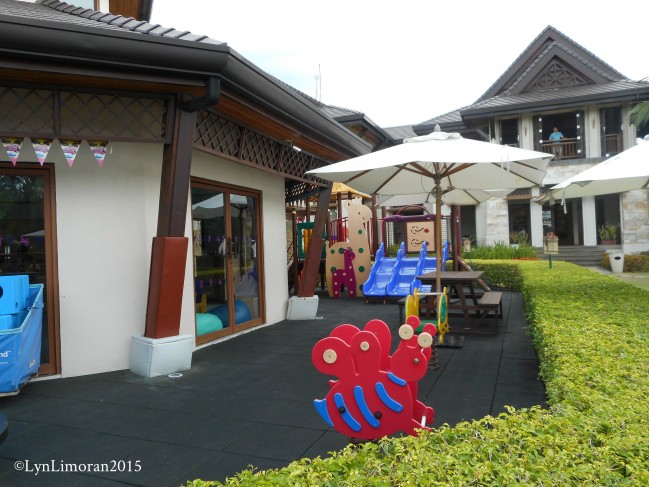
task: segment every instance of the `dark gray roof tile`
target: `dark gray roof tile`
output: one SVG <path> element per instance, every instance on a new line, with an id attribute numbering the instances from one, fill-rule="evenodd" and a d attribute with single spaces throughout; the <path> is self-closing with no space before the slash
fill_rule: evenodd
<path id="1" fill-rule="evenodd" d="M 552 89 L 529 92 L 518 95 L 498 95 L 461 109 L 460 112 L 479 112 L 483 109 L 495 109 L 504 110 L 508 108 L 528 105 L 567 102 L 572 99 L 581 99 L 585 97 L 594 97 L 622 95 L 626 92 L 644 91 L 649 89 L 649 82 L 630 80 L 627 79 L 608 83 L 583 85 L 573 87 Z"/>
<path id="2" fill-rule="evenodd" d="M 4 14 L 42 21 L 49 21 L 84 27 L 105 29 L 135 33 L 141 35 L 151 35 L 173 39 L 194 42 L 200 42 L 219 45 L 227 43 L 183 30 L 162 26 L 118 15 L 87 9 L 57 0 L 37 0 L 35 4 L 10 0 L 0 0 L 0 14 Z"/>

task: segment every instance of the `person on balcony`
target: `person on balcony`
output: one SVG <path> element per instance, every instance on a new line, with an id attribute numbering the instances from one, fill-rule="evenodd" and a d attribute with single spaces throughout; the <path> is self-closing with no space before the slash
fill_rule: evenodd
<path id="1" fill-rule="evenodd" d="M 559 131 L 557 126 L 553 126 L 553 132 L 550 133 L 549 138 L 553 143 L 552 152 L 555 157 L 562 157 L 562 147 L 559 141 L 564 138 L 563 134 Z"/>

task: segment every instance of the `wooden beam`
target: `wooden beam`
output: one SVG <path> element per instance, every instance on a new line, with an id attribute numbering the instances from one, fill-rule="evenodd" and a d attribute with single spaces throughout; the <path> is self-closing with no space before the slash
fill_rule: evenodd
<path id="1" fill-rule="evenodd" d="M 161 187 L 160 194 L 157 236 L 184 236 L 185 232 L 187 205 L 189 194 L 190 174 L 194 132 L 196 124 L 196 114 L 183 111 L 177 109 L 174 115 L 172 138 L 171 144 L 164 145 Z"/>
<path id="2" fill-rule="evenodd" d="M 323 234 L 327 217 L 332 190 L 332 185 L 330 182 L 327 187 L 320 190 L 319 198 L 315 218 L 313 231 L 308 248 L 303 271 L 303 276 L 298 295 L 300 297 L 309 297 L 314 296 L 321 259 L 322 253 L 322 248 L 324 243 Z"/>
<path id="3" fill-rule="evenodd" d="M 191 160 L 196 114 L 180 110 L 178 98 L 174 112 L 171 143 L 164 145 L 162 166 L 157 235 L 153 240 L 146 317 L 145 336 L 149 338 L 161 338 L 179 335 L 188 241 L 185 235 L 186 218 L 189 195 Z"/>

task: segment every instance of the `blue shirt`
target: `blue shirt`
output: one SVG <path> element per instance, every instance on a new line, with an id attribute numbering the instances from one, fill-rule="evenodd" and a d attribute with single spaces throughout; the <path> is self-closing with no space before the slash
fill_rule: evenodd
<path id="1" fill-rule="evenodd" d="M 557 131 L 558 132 L 552 132 L 549 136 L 549 140 L 557 141 L 563 138 L 563 134 L 561 132 Z"/>

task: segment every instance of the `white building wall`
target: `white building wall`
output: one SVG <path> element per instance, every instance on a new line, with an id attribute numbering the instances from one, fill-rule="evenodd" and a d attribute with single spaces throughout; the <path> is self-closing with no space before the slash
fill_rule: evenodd
<path id="1" fill-rule="evenodd" d="M 84 142 L 71 169 L 55 141 L 47 161 L 55 163 L 59 303 L 62 376 L 68 377 L 130 368 L 131 336 L 144 334 L 152 239 L 156 235 L 163 145 L 111 142 L 103 169 L 98 166 Z M 285 318 L 288 295 L 285 248 L 284 178 L 276 176 L 202 153 L 194 150 L 191 175 L 222 182 L 262 190 L 266 310 L 266 323 L 275 323 Z M 193 297 L 193 264 L 190 244 L 186 267 L 180 330 L 181 334 L 195 334 L 195 315 Z M 21 154 L 21 161 L 36 162 L 34 155 L 25 151 L 26 155 Z M 186 236 L 191 235 L 191 214 L 188 210 Z"/>
<path id="2" fill-rule="evenodd" d="M 151 244 L 156 231 L 158 198 L 161 170 L 162 146 L 155 144 L 110 143 L 103 169 L 98 166 L 84 142 L 71 169 L 55 141 L 48 156 L 48 162 L 55 161 L 58 269 L 59 285 L 61 360 L 62 375 L 66 377 L 129 368 L 131 335 L 144 333 Z"/>

